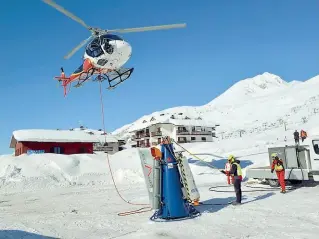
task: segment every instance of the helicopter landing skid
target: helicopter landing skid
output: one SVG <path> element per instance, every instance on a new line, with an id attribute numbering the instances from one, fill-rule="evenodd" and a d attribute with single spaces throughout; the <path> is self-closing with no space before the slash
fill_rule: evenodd
<path id="1" fill-rule="evenodd" d="M 73 86 L 76 88 L 82 87 L 84 82 L 86 82 L 88 79 L 89 81 L 89 79 L 91 76 L 87 77 L 86 79 L 82 80 L 78 80 L 78 83 L 75 85 Z"/>
<path id="2" fill-rule="evenodd" d="M 119 68 L 121 69 L 114 70 L 110 72 L 105 74 L 101 74 L 96 77 L 93 81 L 100 81 L 102 82 L 106 80 L 108 81 L 109 85 L 108 89 L 111 90 L 111 89 L 115 89 L 118 85 L 122 83 L 129 78 L 134 70 L 134 68 Z"/>

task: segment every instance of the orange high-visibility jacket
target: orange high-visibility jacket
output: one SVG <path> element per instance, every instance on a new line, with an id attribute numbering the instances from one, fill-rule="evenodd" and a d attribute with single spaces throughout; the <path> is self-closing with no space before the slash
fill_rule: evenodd
<path id="1" fill-rule="evenodd" d="M 306 138 L 307 136 L 307 135 L 306 131 L 301 130 L 303 131 L 301 131 L 301 136 L 302 138 Z"/>

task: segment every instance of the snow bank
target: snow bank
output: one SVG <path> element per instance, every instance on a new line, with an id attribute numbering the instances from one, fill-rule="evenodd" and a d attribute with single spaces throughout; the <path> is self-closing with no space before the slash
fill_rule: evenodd
<path id="1" fill-rule="evenodd" d="M 104 185 L 113 183 L 109 169 L 106 154 L 93 155 L 89 154 L 68 155 L 46 154 L 36 154 L 32 155 L 23 155 L 16 157 L 8 155 L 1 157 L 0 164 L 0 182 L 1 190 L 11 189 L 22 190 L 29 190 L 46 187 L 57 187 L 81 185 L 93 185 L 97 184 Z M 128 149 L 130 150 L 121 151 L 116 154 L 109 156 L 115 182 L 119 184 L 125 185 L 144 182 L 144 179 L 136 149 Z"/>
<path id="2" fill-rule="evenodd" d="M 107 155 L 103 153 L 97 154 L 85 154 L 69 155 L 45 154 L 21 155 L 17 157 L 9 155 L 1 156 L 0 165 L 0 190 L 34 190 L 40 188 L 47 188 L 95 185 L 111 185 L 113 182 L 108 166 Z M 226 161 L 223 157 L 227 157 L 231 149 L 239 157 L 239 152 L 243 155 L 254 152 L 259 149 L 245 149 L 246 144 L 231 144 L 219 145 L 212 143 L 196 143 L 185 146 L 191 151 L 197 154 L 207 162 L 206 164 L 197 160 L 191 155 L 185 154 L 189 159 L 190 165 L 196 182 L 204 185 L 216 182 L 224 181 L 225 177 L 217 170 L 210 167 L 209 164 L 219 168 L 223 168 Z M 110 162 L 115 182 L 120 188 L 140 184 L 144 185 L 145 183 L 137 148 L 130 148 L 119 152 L 113 155 L 109 155 Z M 256 163 L 253 158 L 245 158 L 243 162 L 244 166 Z"/>
<path id="3" fill-rule="evenodd" d="M 46 142 L 99 142 L 97 138 L 82 131 L 59 130 L 35 129 L 28 129 L 26 130 L 17 130 L 13 132 L 13 136 L 17 141 Z"/>

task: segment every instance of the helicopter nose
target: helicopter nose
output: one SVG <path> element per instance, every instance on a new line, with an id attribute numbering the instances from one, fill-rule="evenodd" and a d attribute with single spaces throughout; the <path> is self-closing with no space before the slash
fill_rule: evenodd
<path id="1" fill-rule="evenodd" d="M 130 57 L 132 50 L 131 45 L 125 41 L 119 41 L 118 44 L 118 49 L 120 49 L 123 55 L 123 57 Z"/>
<path id="2" fill-rule="evenodd" d="M 128 61 L 130 57 L 132 52 L 132 48 L 130 44 L 124 41 L 118 41 L 116 42 L 117 48 L 119 51 L 120 56 L 120 60 L 119 60 L 121 65 L 125 64 Z"/>

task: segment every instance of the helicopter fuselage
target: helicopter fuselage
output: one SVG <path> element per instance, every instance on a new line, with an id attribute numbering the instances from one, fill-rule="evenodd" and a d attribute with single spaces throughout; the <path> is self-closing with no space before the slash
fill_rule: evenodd
<path id="1" fill-rule="evenodd" d="M 124 65 L 129 59 L 131 57 L 132 49 L 131 45 L 118 36 L 113 34 L 105 34 L 100 36 L 95 37 L 86 47 L 84 55 L 84 59 L 89 59 L 94 68 L 101 69 L 107 69 L 111 70 L 114 69 L 118 69 Z"/>

